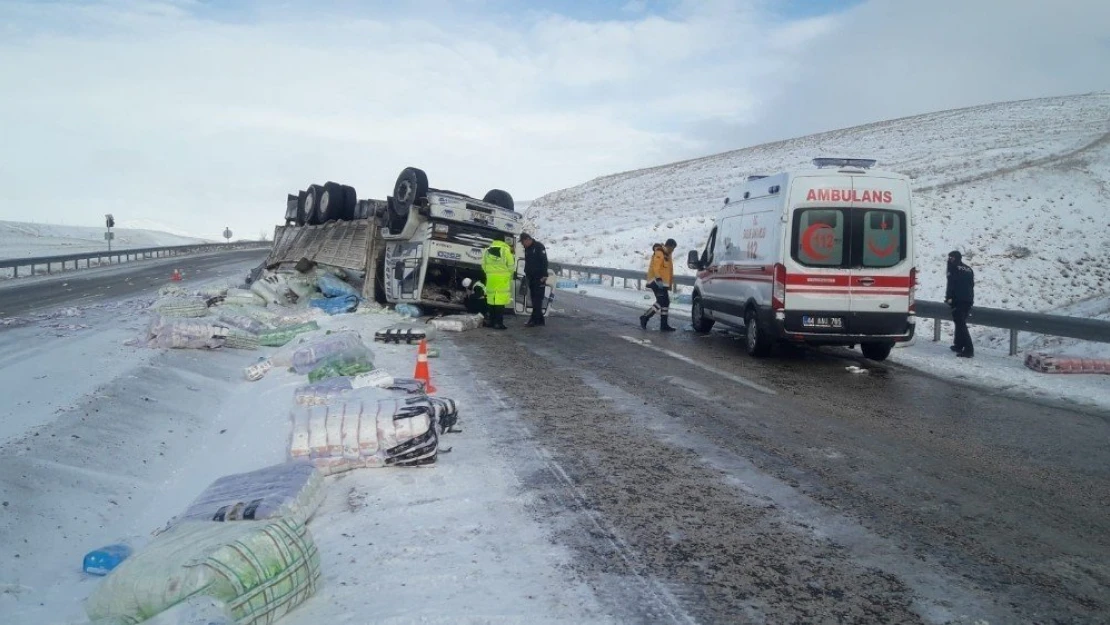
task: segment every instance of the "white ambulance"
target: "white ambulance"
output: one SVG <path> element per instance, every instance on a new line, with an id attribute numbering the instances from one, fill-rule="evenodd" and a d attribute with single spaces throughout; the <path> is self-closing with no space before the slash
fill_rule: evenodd
<path id="1" fill-rule="evenodd" d="M 691 304 L 695 331 L 708 332 L 716 322 L 747 329 L 747 351 L 754 356 L 767 356 L 776 342 L 859 346 L 866 358 L 885 360 L 895 343 L 912 339 L 915 328 L 914 222 L 909 178 L 899 174 L 875 170 L 872 159 L 814 158 L 814 168 L 765 176 L 753 176 L 728 194 L 704 250 L 689 252 L 688 266 L 698 271 Z"/>

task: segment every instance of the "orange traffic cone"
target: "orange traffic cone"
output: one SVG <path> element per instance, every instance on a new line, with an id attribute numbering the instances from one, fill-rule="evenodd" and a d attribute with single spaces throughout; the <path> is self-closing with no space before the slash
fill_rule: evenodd
<path id="1" fill-rule="evenodd" d="M 175 269 L 174 270 L 171 276 L 171 281 L 181 281 L 182 279 L 182 275 L 180 271 L 181 270 Z"/>
<path id="2" fill-rule="evenodd" d="M 436 390 L 432 383 L 430 373 L 428 362 L 427 347 L 427 339 L 422 339 L 419 344 L 415 371 L 413 377 L 425 383 L 425 392 L 428 394 L 434 394 Z"/>

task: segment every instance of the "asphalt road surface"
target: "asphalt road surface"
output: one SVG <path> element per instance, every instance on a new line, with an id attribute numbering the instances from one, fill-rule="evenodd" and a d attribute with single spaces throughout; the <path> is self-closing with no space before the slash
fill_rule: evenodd
<path id="1" fill-rule="evenodd" d="M 893 364 L 870 363 L 849 349 L 793 350 L 762 361 L 745 355 L 740 334 L 697 335 L 688 328 L 669 335 L 639 329 L 637 311 L 617 304 L 560 293 L 561 315 L 550 317 L 545 328 L 524 329 L 522 317 L 510 321 L 510 332 L 472 331 L 458 337 L 483 391 L 517 415 L 500 444 L 522 478 L 522 494 L 538 495 L 535 512 L 554 526 L 557 539 L 576 550 L 577 569 L 620 620 L 631 622 L 783 623 L 1110 623 L 1110 417 L 1081 408 L 1044 403 L 939 379 Z M 871 369 L 868 375 L 850 375 L 844 367 L 855 364 Z"/>
<path id="2" fill-rule="evenodd" d="M 109 268 L 71 271 L 48 278 L 14 279 L 0 284 L 0 318 L 19 316 L 65 305 L 73 306 L 95 304 L 107 299 L 114 299 L 154 291 L 167 284 L 173 269 L 181 269 L 186 281 L 208 277 L 210 272 L 229 263 L 256 258 L 261 262 L 269 250 L 240 250 L 230 252 L 137 261 Z"/>

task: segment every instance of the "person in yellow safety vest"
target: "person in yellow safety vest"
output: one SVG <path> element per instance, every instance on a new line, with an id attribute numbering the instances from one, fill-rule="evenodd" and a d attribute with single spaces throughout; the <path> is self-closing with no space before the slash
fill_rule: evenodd
<path id="1" fill-rule="evenodd" d="M 672 332 L 676 330 L 668 323 L 670 298 L 668 293 L 673 287 L 673 269 L 672 254 L 678 243 L 673 239 L 668 239 L 665 244 L 661 246 L 657 244 L 653 247 L 653 254 L 647 275 L 648 285 L 655 294 L 656 302 L 640 318 L 641 327 L 646 330 L 650 318 L 658 312 L 661 320 L 660 327 L 661 332 Z"/>
<path id="2" fill-rule="evenodd" d="M 501 240 L 494 240 L 484 252 L 482 260 L 482 267 L 486 277 L 485 283 L 486 289 L 486 301 L 489 314 L 489 328 L 503 330 L 508 329 L 504 324 L 504 306 L 510 302 L 512 277 L 515 267 L 515 262 L 511 249 L 507 243 Z"/>

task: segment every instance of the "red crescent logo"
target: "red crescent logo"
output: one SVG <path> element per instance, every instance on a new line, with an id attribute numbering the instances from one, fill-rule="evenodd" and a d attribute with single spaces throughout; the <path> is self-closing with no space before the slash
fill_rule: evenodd
<path id="1" fill-rule="evenodd" d="M 880 257 L 884 258 L 890 255 L 894 250 L 897 244 L 897 240 L 893 241 L 887 246 L 884 248 L 879 248 L 873 239 L 870 239 L 867 244 L 870 251 Z"/>
<path id="2" fill-rule="evenodd" d="M 833 235 L 831 226 L 823 223 L 816 223 L 809 226 L 804 232 L 801 238 L 801 245 L 806 255 L 819 261 L 823 261 L 829 259 L 831 255 L 831 251 L 827 254 L 820 253 L 813 248 L 813 238 L 818 231 L 823 230 L 829 230 L 829 243 L 828 247 L 831 248 L 831 243 Z"/>

